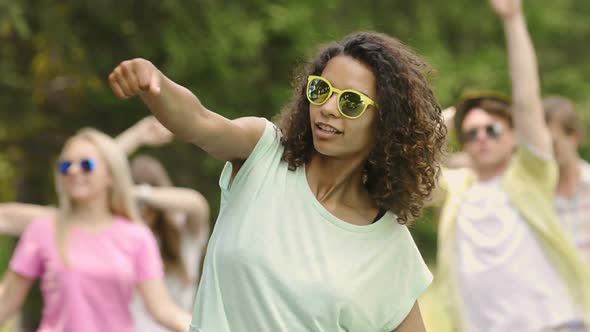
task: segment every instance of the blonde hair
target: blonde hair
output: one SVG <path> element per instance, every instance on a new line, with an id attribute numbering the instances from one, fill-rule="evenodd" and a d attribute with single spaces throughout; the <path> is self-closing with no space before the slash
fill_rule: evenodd
<path id="1" fill-rule="evenodd" d="M 94 145 L 97 149 L 104 160 L 112 179 L 112 183 L 109 194 L 109 206 L 111 214 L 123 217 L 128 220 L 134 222 L 140 222 L 141 218 L 139 212 L 133 193 L 133 184 L 127 159 L 123 152 L 112 138 L 105 134 L 93 128 L 83 128 L 65 142 L 64 147 L 73 141 L 78 139 L 86 141 Z M 59 212 L 56 219 L 56 223 L 58 250 L 65 262 L 67 262 L 66 250 L 67 246 L 66 227 L 68 218 L 72 211 L 72 202 L 65 192 L 61 178 L 56 170 L 55 175 L 56 189 L 59 201 Z"/>

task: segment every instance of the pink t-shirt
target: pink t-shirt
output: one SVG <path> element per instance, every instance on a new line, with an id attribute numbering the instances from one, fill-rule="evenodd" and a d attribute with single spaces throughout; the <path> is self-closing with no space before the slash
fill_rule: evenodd
<path id="1" fill-rule="evenodd" d="M 67 253 L 69 262 L 65 265 L 57 249 L 54 221 L 49 219 L 39 219 L 29 225 L 20 240 L 10 264 L 11 271 L 30 278 L 41 278 L 41 288 L 44 300 L 43 318 L 38 332 L 68 332 L 72 331 L 97 332 L 113 331 L 124 332 L 135 330 L 130 310 L 130 304 L 135 287 L 142 281 L 163 277 L 163 267 L 156 241 L 149 229 L 143 224 L 130 222 L 117 216 L 114 223 L 107 228 L 97 232 L 88 231 L 82 228 L 73 228 L 69 236 Z"/>

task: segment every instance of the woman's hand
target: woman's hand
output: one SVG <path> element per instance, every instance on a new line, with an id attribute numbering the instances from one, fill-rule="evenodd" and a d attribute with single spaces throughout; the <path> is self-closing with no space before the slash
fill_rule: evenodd
<path id="1" fill-rule="evenodd" d="M 144 118 L 131 127 L 126 130 L 116 137 L 116 141 L 123 151 L 128 155 L 132 153 L 137 149 L 143 145 L 152 146 L 154 147 L 163 145 L 171 142 L 173 138 L 173 134 L 167 129 L 153 116 L 149 116 Z"/>
<path id="2" fill-rule="evenodd" d="M 148 116 L 138 122 L 138 129 L 137 127 L 138 135 L 142 143 L 146 145 L 153 146 L 158 146 L 166 144 L 172 141 L 174 135 L 167 129 L 153 116 Z"/>
<path id="3" fill-rule="evenodd" d="M 147 93 L 157 96 L 160 92 L 161 73 L 150 61 L 140 58 L 123 61 L 113 70 L 109 76 L 109 81 L 112 89 L 116 96 L 123 99 L 138 95 L 142 93 Z"/>

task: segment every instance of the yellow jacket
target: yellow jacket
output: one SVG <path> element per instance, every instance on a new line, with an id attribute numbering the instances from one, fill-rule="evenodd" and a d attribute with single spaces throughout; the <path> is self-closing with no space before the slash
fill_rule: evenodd
<path id="1" fill-rule="evenodd" d="M 583 308 L 586 322 L 590 322 L 590 270 L 559 222 L 554 207 L 554 193 L 558 179 L 558 168 L 554 161 L 540 158 L 527 148 L 519 147 L 503 177 L 501 185 L 513 204 L 527 223 L 557 269 L 564 279 L 574 299 Z M 454 331 L 465 331 L 461 315 L 463 311 L 458 294 L 455 257 L 456 231 L 456 224 L 459 211 L 467 191 L 476 180 L 476 176 L 470 169 L 444 170 L 440 185 L 444 196 L 438 231 L 438 267 L 437 276 L 444 292 L 443 298 L 448 301 L 451 324 Z"/>

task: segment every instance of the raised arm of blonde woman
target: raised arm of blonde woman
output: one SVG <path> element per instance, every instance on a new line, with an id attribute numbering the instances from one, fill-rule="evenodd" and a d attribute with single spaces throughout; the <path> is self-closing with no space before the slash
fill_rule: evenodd
<path id="1" fill-rule="evenodd" d="M 157 147 L 169 143 L 173 140 L 173 134 L 167 129 L 153 116 L 147 116 L 136 123 L 117 136 L 115 139 L 117 143 L 120 147 L 127 155 L 131 155 L 136 150 L 143 145 Z"/>

